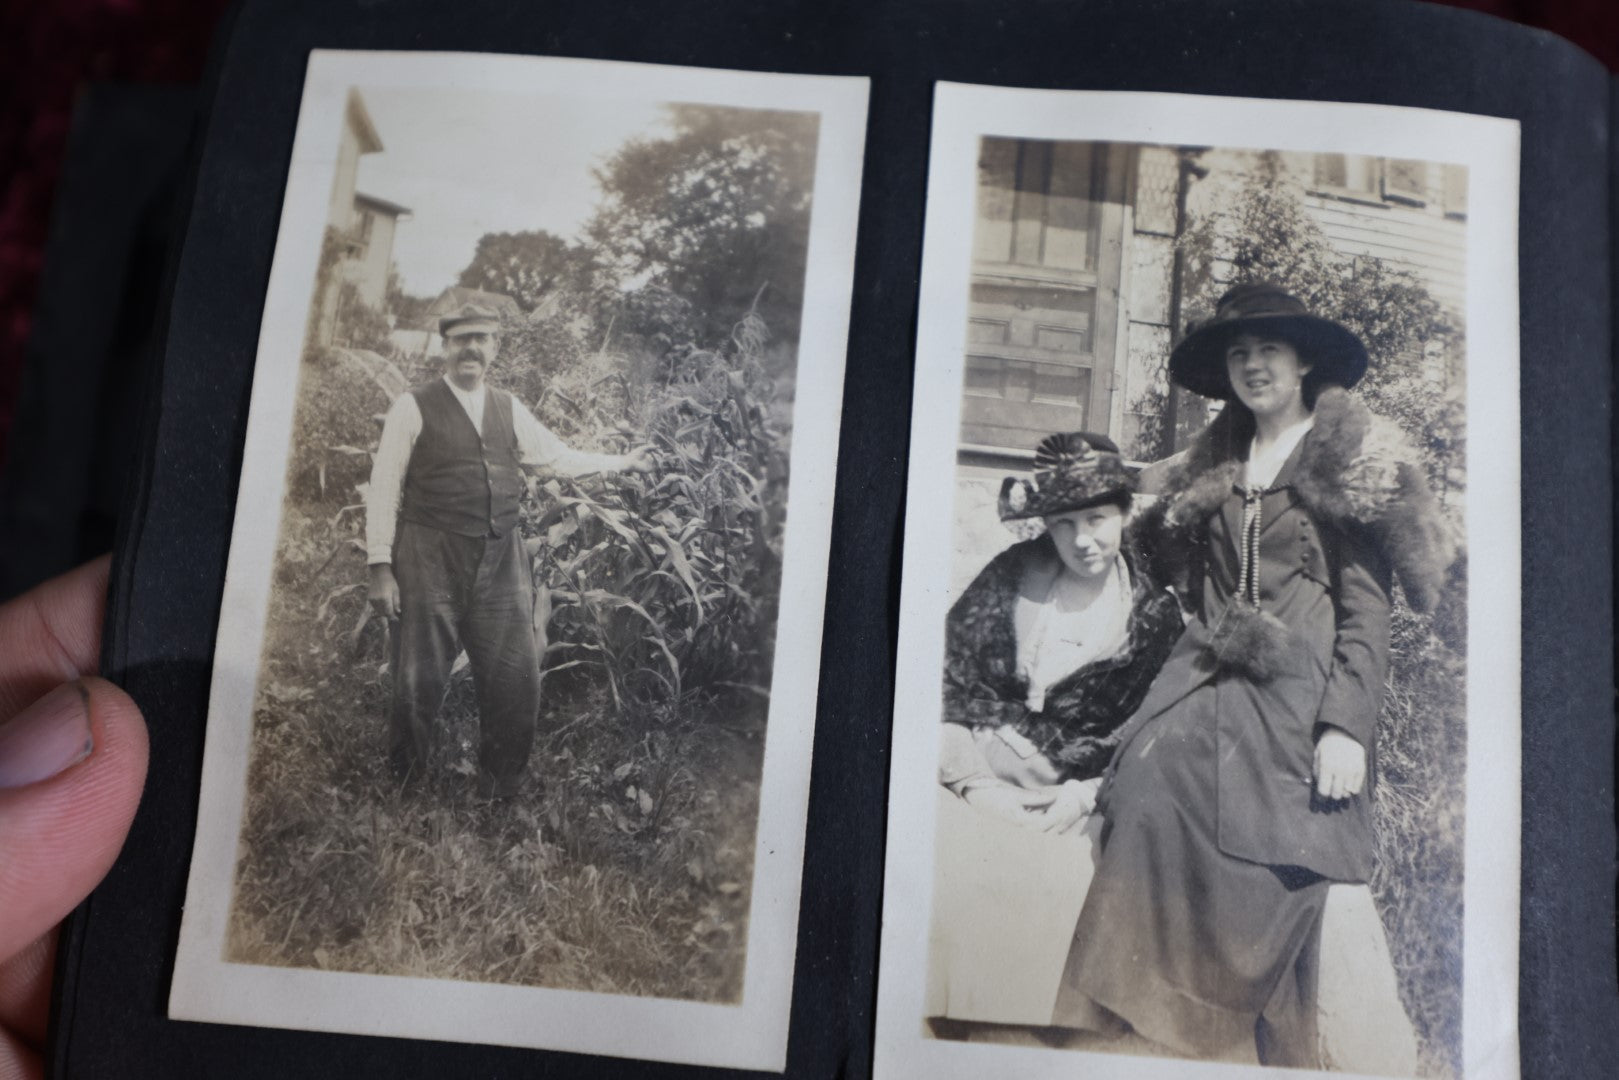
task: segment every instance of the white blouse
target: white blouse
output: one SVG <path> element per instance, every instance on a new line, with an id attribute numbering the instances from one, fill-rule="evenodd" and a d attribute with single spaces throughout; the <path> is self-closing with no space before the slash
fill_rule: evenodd
<path id="1" fill-rule="evenodd" d="M 1128 646 L 1129 617 L 1133 606 L 1133 584 L 1123 557 L 1117 558 L 1099 595 L 1081 608 L 1078 587 L 1072 575 L 1059 571 L 1047 585 L 1045 600 L 1031 600 L 1019 593 L 1013 616 L 1019 669 L 1028 681 L 1027 707 L 1038 712 L 1043 706 L 1049 688 L 1082 666 L 1113 656 Z M 943 727 L 939 782 L 958 795 L 985 784 L 1008 783 L 1025 789 L 1057 783 L 1057 770 L 1028 739 L 1010 726 L 973 729 L 947 722 Z"/>
<path id="2" fill-rule="evenodd" d="M 1040 712 L 1050 687 L 1084 665 L 1117 654 L 1127 642 L 1132 597 L 1130 575 L 1122 558 L 1116 558 L 1099 593 L 1085 603 L 1083 583 L 1070 573 L 1060 572 L 1048 587 L 1043 601 L 1019 596 L 1014 613 L 1019 669 L 1028 682 L 1027 708 Z"/>
<path id="3" fill-rule="evenodd" d="M 1314 418 L 1312 414 L 1304 419 L 1284 429 L 1272 444 L 1261 451 L 1256 438 L 1250 442 L 1245 475 L 1245 485 L 1250 488 L 1268 489 L 1295 448 L 1313 426 Z"/>

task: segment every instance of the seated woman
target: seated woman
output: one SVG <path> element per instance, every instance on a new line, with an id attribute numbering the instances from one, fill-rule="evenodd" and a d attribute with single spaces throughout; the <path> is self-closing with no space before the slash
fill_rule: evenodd
<path id="1" fill-rule="evenodd" d="M 1118 729 L 1142 699 L 1182 628 L 1174 596 L 1154 582 L 1132 550 L 1125 527 L 1135 484 L 1114 444 L 1104 436 L 1072 432 L 1049 436 L 1037 448 L 1033 479 L 1005 479 L 998 508 L 1003 521 L 1042 519 L 1045 532 L 1004 551 L 990 562 L 952 607 L 947 624 L 939 832 L 928 1012 L 939 1035 L 987 1035 L 984 1024 L 1048 1026 L 1067 948 L 1090 873 L 1089 836 L 1084 833 L 1097 784 L 1117 745 Z"/>
<path id="2" fill-rule="evenodd" d="M 1074 936 L 1054 1019 L 1065 1026 L 1100 1028 L 1121 1024 L 1181 1054 L 1312 1068 L 1322 1066 L 1316 985 L 1329 885 L 1367 882 L 1373 866 L 1370 790 L 1375 732 L 1388 664 L 1391 594 L 1397 576 L 1412 607 L 1422 611 L 1437 599 L 1450 558 L 1448 533 L 1436 512 L 1419 465 L 1394 428 L 1347 394 L 1369 365 L 1365 347 L 1347 327 L 1310 314 L 1299 301 L 1271 284 L 1235 287 L 1220 300 L 1216 314 L 1176 346 L 1169 363 L 1175 383 L 1228 404 L 1170 472 L 1153 515 L 1161 525 L 1151 546 L 1168 564 L 1189 567 L 1195 615 L 1123 736 L 1100 801 L 1106 825 L 1100 857 Z"/>

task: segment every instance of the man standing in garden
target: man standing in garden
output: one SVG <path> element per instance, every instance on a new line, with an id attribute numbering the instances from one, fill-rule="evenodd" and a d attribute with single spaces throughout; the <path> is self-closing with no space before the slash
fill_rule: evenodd
<path id="1" fill-rule="evenodd" d="M 471 667 L 480 722 L 478 791 L 483 797 L 506 798 L 519 793 L 534 736 L 539 705 L 540 656 L 533 624 L 534 596 L 531 567 L 518 526 L 525 465 L 575 477 L 600 472 L 651 470 L 650 446 L 625 455 L 586 453 L 567 446 L 510 393 L 486 386 L 485 375 L 499 353 L 499 313 L 470 302 L 438 321 L 444 344 L 444 375 L 398 396 L 386 416 L 367 494 L 368 599 L 378 612 L 393 622 L 393 690 L 389 713 L 389 763 L 397 780 L 409 785 L 424 776 L 439 710 L 455 657 L 464 648 Z"/>

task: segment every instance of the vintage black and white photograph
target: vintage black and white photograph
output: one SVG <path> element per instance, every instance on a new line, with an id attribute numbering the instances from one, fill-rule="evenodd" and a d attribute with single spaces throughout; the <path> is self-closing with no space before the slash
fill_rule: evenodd
<path id="1" fill-rule="evenodd" d="M 498 56 L 317 53 L 311 59 L 263 328 L 214 679 L 201 814 L 171 1008 L 177 1018 L 505 1043 L 751 1068 L 779 1068 L 784 1058 L 865 102 L 865 82 Z"/>
<path id="2" fill-rule="evenodd" d="M 1499 615 L 1469 581 L 1516 582 L 1516 471 L 1516 357 L 1510 313 L 1516 130 L 1508 123 L 1410 110 L 942 87 L 936 116 L 916 393 L 916 414 L 958 420 L 913 428 L 879 1020 L 879 1076 L 979 1075 L 992 1064 L 1070 1076 L 1081 1052 L 1089 1075 L 1163 1075 L 1213 1062 L 1382 1077 L 1516 1076 L 1512 989 L 1478 985 L 1479 970 L 1513 971 L 1516 903 L 1516 824 L 1495 809 L 1516 790 L 1515 644 L 1468 628 Z"/>

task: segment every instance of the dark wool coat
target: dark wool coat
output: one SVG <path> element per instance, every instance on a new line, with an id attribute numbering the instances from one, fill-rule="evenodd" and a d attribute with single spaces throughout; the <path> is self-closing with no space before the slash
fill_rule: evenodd
<path id="1" fill-rule="evenodd" d="M 1337 881 L 1366 881 L 1374 860 L 1369 787 L 1345 805 L 1325 805 L 1314 797 L 1313 749 L 1324 724 L 1339 728 L 1360 742 L 1374 761 L 1376 723 L 1387 674 L 1392 583 L 1398 577 L 1413 608 L 1429 610 L 1438 598 L 1454 551 L 1417 461 L 1393 425 L 1378 418 L 1341 389 L 1324 390 L 1316 403 L 1314 424 L 1263 496 L 1258 555 L 1259 611 L 1238 597 L 1242 459 L 1251 432 L 1233 428 L 1246 417 L 1228 408 L 1168 473 L 1161 498 L 1143 518 L 1144 540 L 1156 565 L 1184 567 L 1194 616 L 1123 738 L 1149 738 L 1154 720 L 1172 709 L 1191 710 L 1217 726 L 1217 840 L 1223 853 L 1253 862 L 1303 867 Z"/>
<path id="2" fill-rule="evenodd" d="M 1049 687 L 1041 712 L 1027 709 L 1028 682 L 1018 671 L 1014 613 L 1025 574 L 1053 576 L 1061 569 L 1060 559 L 1049 535 L 1016 544 L 994 558 L 953 605 L 948 615 L 944 686 L 944 721 L 974 727 L 1011 726 L 1033 743 L 1068 779 L 1086 779 L 1101 775 L 1117 746 L 1119 729 L 1137 707 L 1178 636 L 1183 622 L 1173 594 L 1157 584 L 1125 547 L 1133 591 L 1126 646 L 1120 653 L 1083 666 Z"/>

